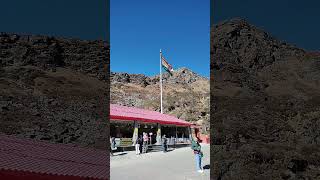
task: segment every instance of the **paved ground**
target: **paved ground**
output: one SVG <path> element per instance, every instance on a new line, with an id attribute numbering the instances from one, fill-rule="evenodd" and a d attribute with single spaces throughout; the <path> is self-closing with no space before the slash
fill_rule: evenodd
<path id="1" fill-rule="evenodd" d="M 140 156 L 136 156 L 134 152 L 128 152 L 125 154 L 119 153 L 115 153 L 116 156 L 111 157 L 110 161 L 111 165 L 111 173 L 110 171 L 111 180 L 162 180 L 166 179 L 171 180 L 209 180 L 210 174 L 210 169 L 204 169 L 204 173 L 199 173 L 196 171 L 194 155 L 190 147 L 186 147 L 184 148 L 180 148 L 166 153 L 160 152 L 156 152 L 144 154 Z M 204 154 L 202 166 L 206 168 L 210 168 L 210 146 L 202 143 L 202 147 Z"/>

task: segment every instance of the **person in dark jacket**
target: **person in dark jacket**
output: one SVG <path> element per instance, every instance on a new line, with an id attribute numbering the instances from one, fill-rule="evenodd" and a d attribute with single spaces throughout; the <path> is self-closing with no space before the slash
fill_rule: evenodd
<path id="1" fill-rule="evenodd" d="M 193 150 L 195 156 L 196 166 L 198 172 L 203 173 L 202 164 L 201 166 L 201 161 L 203 156 L 203 152 L 201 150 L 201 146 L 199 142 L 199 139 L 197 138 L 193 138 L 195 139 L 192 139 L 191 149 Z"/>
<path id="2" fill-rule="evenodd" d="M 113 155 L 113 150 L 114 150 L 118 149 L 116 148 L 116 144 L 115 137 L 111 137 L 113 138 L 110 138 L 110 152 L 112 157 Z"/>
<path id="3" fill-rule="evenodd" d="M 140 154 L 142 153 L 143 145 L 143 139 L 142 135 L 140 135 L 138 140 L 139 142 L 139 146 L 140 144 L 139 148 Z"/>
<path id="4" fill-rule="evenodd" d="M 167 152 L 167 140 L 166 135 L 163 135 L 162 140 L 162 146 L 163 152 Z"/>

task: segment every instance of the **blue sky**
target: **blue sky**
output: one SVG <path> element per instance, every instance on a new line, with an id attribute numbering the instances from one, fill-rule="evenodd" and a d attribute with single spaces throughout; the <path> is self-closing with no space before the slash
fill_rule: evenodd
<path id="1" fill-rule="evenodd" d="M 149 76 L 159 74 L 159 50 L 162 49 L 163 54 L 170 64 L 172 64 L 174 69 L 186 67 L 203 76 L 209 77 L 210 37 L 210 0 L 185 0 L 181 1 L 177 0 L 163 0 L 159 1 L 147 0 L 110 0 L 110 17 L 111 65 L 111 71 L 144 74 Z"/>
<path id="2" fill-rule="evenodd" d="M 241 17 L 247 19 L 250 23 L 263 29 L 278 39 L 308 50 L 320 50 L 320 22 L 319 18 L 320 16 L 320 0 L 309 0 L 305 1 L 299 0 L 270 0 L 266 1 L 252 0 L 214 0 L 211 15 L 213 16 L 212 20 L 213 24 L 235 17 Z"/>
<path id="3" fill-rule="evenodd" d="M 96 1 L 86 0 L 50 0 L 52 1 L 44 0 L 5 0 L 1 2 L 0 18 L 1 16 L 0 28 L 0 32 L 6 32 L 30 34 L 40 34 L 44 35 L 68 37 L 91 40 L 96 39 L 108 40 L 109 36 L 108 17 L 109 9 L 108 0 L 100 0 Z"/>

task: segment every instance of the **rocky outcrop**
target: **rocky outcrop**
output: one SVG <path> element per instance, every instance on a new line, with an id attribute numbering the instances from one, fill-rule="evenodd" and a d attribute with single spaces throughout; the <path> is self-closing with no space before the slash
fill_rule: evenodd
<path id="1" fill-rule="evenodd" d="M 145 87 L 148 85 L 153 84 L 155 84 L 154 81 L 150 80 L 152 79 L 142 74 L 135 74 L 121 73 L 117 73 L 111 72 L 111 83 L 131 83 L 138 84 Z"/>
<path id="2" fill-rule="evenodd" d="M 44 36 L 22 35 L 17 34 L 1 33 L 0 40 L 0 132 L 6 134 L 15 135 L 43 140 L 58 143 L 68 143 L 88 147 L 93 147 L 103 149 L 107 148 L 107 141 L 108 131 L 107 120 L 108 108 L 107 99 L 109 99 L 109 88 L 108 84 L 109 78 L 109 44 L 102 41 L 91 41 Z"/>
<path id="3" fill-rule="evenodd" d="M 162 75 L 162 80 L 164 83 L 173 84 L 190 84 L 199 80 L 205 81 L 209 79 L 206 78 L 201 76 L 196 73 L 185 67 L 175 70 L 171 75 L 165 71 Z M 116 82 L 125 83 L 130 83 L 137 84 L 145 86 L 149 85 L 153 85 L 159 83 L 159 75 L 157 75 L 153 77 L 149 77 L 142 74 L 137 74 L 119 73 L 111 72 L 111 83 L 118 83 Z"/>
<path id="4" fill-rule="evenodd" d="M 267 33 L 242 19 L 233 19 L 215 25 L 211 30 L 211 78 L 212 82 L 211 91 L 211 137 L 213 146 L 211 148 L 214 179 L 222 179 L 319 179 L 320 165 L 320 134 L 318 130 L 320 126 L 320 65 L 320 57 L 273 38 Z"/>
<path id="5" fill-rule="evenodd" d="M 54 71 L 55 68 L 60 67 L 67 67 L 80 72 L 85 73 L 91 76 L 97 77 L 102 80 L 106 78 L 104 72 L 104 68 L 107 56 L 109 53 L 109 45 L 102 41 L 89 41 L 74 39 L 59 38 L 46 36 L 36 36 L 2 33 L 0 34 L 1 52 L 1 67 L 16 66 L 23 66 L 30 65 L 46 70 L 50 70 Z"/>

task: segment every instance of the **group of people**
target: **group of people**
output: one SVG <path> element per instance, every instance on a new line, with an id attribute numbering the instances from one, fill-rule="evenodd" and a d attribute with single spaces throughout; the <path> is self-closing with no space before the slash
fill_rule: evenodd
<path id="1" fill-rule="evenodd" d="M 137 155 L 140 155 L 142 153 L 146 153 L 148 148 L 149 138 L 148 134 L 144 132 L 143 133 L 143 134 L 137 137 L 136 141 L 135 142 L 135 150 Z"/>
<path id="2" fill-rule="evenodd" d="M 193 140 L 192 138 L 191 149 L 192 149 L 195 156 L 196 167 L 198 172 L 203 173 L 202 163 L 203 153 L 201 149 L 201 146 L 198 138 L 194 138 Z M 136 154 L 139 155 L 142 153 L 146 153 L 147 151 L 148 146 L 149 138 L 147 133 L 143 132 L 143 133 L 144 134 L 137 137 L 135 146 Z M 112 157 L 113 155 L 113 150 L 115 150 L 117 149 L 115 139 L 113 136 L 110 140 L 110 152 Z M 167 152 L 167 140 L 166 135 L 163 135 L 162 140 L 162 146 L 163 152 Z"/>
<path id="3" fill-rule="evenodd" d="M 135 142 L 135 150 L 137 155 L 139 155 L 148 151 L 148 144 L 150 143 L 151 139 L 148 135 L 147 133 L 143 132 L 143 134 L 137 137 L 136 141 Z M 113 137 L 111 137 L 110 140 L 110 153 L 112 157 L 113 155 L 113 151 L 117 150 L 115 138 Z M 166 150 L 168 148 L 164 148 L 166 152 Z M 165 143 L 166 145 L 166 140 Z"/>
<path id="4" fill-rule="evenodd" d="M 203 173 L 202 163 L 203 153 L 201 149 L 201 146 L 197 137 L 196 137 L 192 139 L 191 148 L 192 149 L 195 156 L 196 168 L 199 173 Z M 146 151 L 142 151 L 142 153 L 146 153 L 147 151 L 148 140 L 149 140 L 147 133 L 143 133 L 143 136 L 138 137 L 136 143 L 135 148 L 136 146 L 136 154 L 139 155 L 141 151 L 141 148 L 145 150 Z M 163 135 L 162 140 L 162 146 L 163 152 L 167 152 L 167 147 L 168 147 L 166 135 Z"/>
<path id="5" fill-rule="evenodd" d="M 148 151 L 149 137 L 147 133 L 143 132 L 143 135 L 138 136 L 135 142 L 136 142 L 135 147 L 136 155 L 140 155 L 142 153 L 146 153 Z M 167 140 L 166 135 L 163 135 L 162 140 L 162 146 L 163 152 L 167 152 Z"/>

